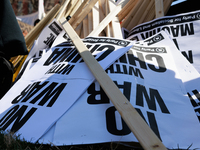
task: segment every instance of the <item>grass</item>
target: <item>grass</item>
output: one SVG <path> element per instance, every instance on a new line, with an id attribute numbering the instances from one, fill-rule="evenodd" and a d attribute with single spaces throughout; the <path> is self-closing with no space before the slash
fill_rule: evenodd
<path id="1" fill-rule="evenodd" d="M 24 140 L 20 140 L 20 137 L 15 135 L 14 133 L 8 132 L 5 133 L 4 131 L 0 130 L 0 150 L 143 150 L 143 149 L 139 143 L 120 143 L 122 142 L 114 143 L 116 142 L 102 143 L 95 144 L 81 145 L 61 146 L 57 146 L 52 144 L 48 144 L 34 143 L 28 142 Z M 177 145 L 177 148 L 173 149 L 169 149 L 172 150 L 184 150 L 180 148 L 179 149 L 179 145 Z M 192 144 L 186 149 L 185 150 L 189 150 L 192 145 Z M 195 150 L 199 150 L 199 148 L 195 148 L 197 149 L 192 149 Z"/>
<path id="2" fill-rule="evenodd" d="M 14 134 L 10 132 L 8 132 L 6 133 L 1 130 L 0 131 L 0 150 L 143 150 L 139 144 L 137 143 L 135 143 L 132 145 L 125 143 L 114 143 L 114 142 L 98 144 L 79 145 L 63 146 L 57 146 L 52 144 L 48 144 L 34 143 L 28 142 L 24 140 L 20 140 L 19 136 L 17 136 Z"/>

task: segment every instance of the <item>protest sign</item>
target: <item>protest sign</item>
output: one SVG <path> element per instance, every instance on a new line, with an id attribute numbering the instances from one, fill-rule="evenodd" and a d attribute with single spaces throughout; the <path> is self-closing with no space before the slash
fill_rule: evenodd
<path id="1" fill-rule="evenodd" d="M 199 147 L 199 130 L 193 130 L 200 127 L 199 122 L 195 114 L 177 68 L 171 51 L 178 51 L 176 47 L 167 34 L 163 32 L 154 37 L 147 39 L 145 43 L 142 41 L 134 44 L 130 50 L 106 70 L 108 74 L 134 107 L 145 120 L 154 132 L 161 140 L 167 148 L 188 148 L 191 144 L 193 148 Z M 40 142 L 48 143 L 50 142 L 56 145 L 67 145 L 86 144 L 108 142 L 137 142 L 137 140 L 131 132 L 111 102 L 97 82 L 93 82 L 89 87 L 85 93 L 74 104 L 55 124 L 49 131 L 40 138 Z M 162 42 L 162 47 L 160 44 L 151 46 L 147 44 L 153 39 L 161 37 L 157 43 Z M 183 57 L 180 52 L 178 57 Z M 172 45 L 171 47 L 167 47 L 166 45 Z"/>
<path id="2" fill-rule="evenodd" d="M 190 99 L 192 106 L 193 106 L 197 116 L 200 122 L 200 111 L 199 107 L 200 103 L 199 104 L 200 98 L 199 100 L 200 86 L 199 87 L 200 79 L 200 75 L 199 73 L 194 67 L 191 63 L 189 63 L 185 57 L 181 57 L 180 55 L 180 51 L 176 50 L 172 51 L 172 56 L 174 57 L 174 61 L 180 78 L 181 79 L 186 90 L 187 94 Z M 162 38 L 157 36 L 156 40 L 157 39 L 161 39 L 156 42 L 155 42 L 151 42 L 151 40 L 146 40 L 143 42 L 149 44 L 152 46 L 160 46 L 164 44 L 165 45 L 167 44 L 171 49 L 175 49 L 173 44 L 168 44 L 170 43 L 163 42 Z M 152 40 L 153 41 L 153 37 Z"/>
<path id="3" fill-rule="evenodd" d="M 200 71 L 200 59 L 198 58 L 200 53 L 198 48 L 200 45 L 199 41 L 200 33 L 199 27 L 200 25 L 200 11 L 196 11 L 188 13 L 187 13 L 171 16 L 167 16 L 155 19 L 149 22 L 141 24 L 135 27 L 130 31 L 127 39 L 136 40 L 143 40 L 157 33 L 162 30 L 168 31 L 171 36 L 172 36 L 173 40 L 177 47 L 181 52 L 187 59 L 197 70 L 199 73 Z"/>
<path id="4" fill-rule="evenodd" d="M 14 85 L 4 97 L 0 100 L 0 127 L 4 130 L 10 130 L 22 136 L 20 137 L 29 141 L 34 142 L 38 140 L 71 106 L 85 91 L 87 88 L 95 79 L 87 67 L 78 53 L 74 45 L 70 42 L 64 42 L 49 49 L 47 53 L 42 56 L 33 67 L 24 74 Z M 127 51 L 132 45 L 132 41 L 110 38 L 101 38 L 89 37 L 83 40 L 89 50 L 104 69 L 108 68 L 113 63 Z"/>

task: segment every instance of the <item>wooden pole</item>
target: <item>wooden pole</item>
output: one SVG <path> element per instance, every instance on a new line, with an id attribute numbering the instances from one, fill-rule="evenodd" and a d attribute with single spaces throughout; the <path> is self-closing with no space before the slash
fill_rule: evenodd
<path id="1" fill-rule="evenodd" d="M 126 98 L 107 74 L 90 52 L 73 29 L 69 23 L 67 22 L 65 18 L 61 18 L 60 22 L 63 27 L 75 46 L 84 61 L 98 82 L 112 102 L 115 107 L 118 111 L 128 126 L 140 143 L 144 149 L 149 150 L 166 150 L 165 146 L 162 143 L 142 118 L 135 109 Z"/>
<path id="2" fill-rule="evenodd" d="M 75 3 L 71 11 L 68 15 L 66 13 L 65 17 L 69 16 L 67 15 L 73 16 L 74 14 L 80 6 L 82 2 L 79 0 L 77 0 L 76 5 Z"/>
<path id="3" fill-rule="evenodd" d="M 140 24 L 144 22 L 145 18 L 146 17 L 149 12 L 150 14 L 150 11 L 153 5 L 154 5 L 154 1 L 151 1 L 148 5 L 140 18 L 138 22 L 138 24 Z"/>
<path id="4" fill-rule="evenodd" d="M 68 4 L 69 4 L 70 0 L 65 0 L 64 4 L 61 6 L 61 9 L 58 14 L 56 18 L 56 20 L 60 20 L 60 18 L 64 16 L 65 10 L 66 9 Z"/>
<path id="5" fill-rule="evenodd" d="M 109 13 L 100 23 L 89 35 L 90 36 L 98 36 L 101 31 L 109 24 L 112 20 L 121 10 L 124 6 L 124 3 L 128 3 L 126 2 L 130 0 L 121 0 L 121 2 L 112 10 L 113 11 Z"/>
<path id="6" fill-rule="evenodd" d="M 94 31 L 97 27 L 98 28 L 99 23 L 104 19 L 106 15 L 104 9 L 104 0 L 99 0 L 99 22 L 97 26 L 93 29 Z M 106 36 L 106 30 L 104 27 L 103 31 L 102 31 L 97 35 L 102 36 Z"/>
<path id="7" fill-rule="evenodd" d="M 164 15 L 163 1 L 164 0 L 155 0 L 155 6 L 156 14 L 156 18 L 163 17 Z"/>
<path id="8" fill-rule="evenodd" d="M 82 11 L 89 1 L 90 0 L 84 0 L 80 6 L 74 14 L 75 15 L 71 16 L 71 20 L 70 18 L 69 22 L 71 25 L 77 17 L 78 19 L 78 17 Z"/>
<path id="9" fill-rule="evenodd" d="M 128 31 L 127 26 L 131 23 L 129 22 L 133 21 L 133 19 L 135 16 L 137 12 L 144 0 L 138 0 L 133 4 L 135 4 L 132 9 L 125 18 L 122 23 L 121 26 L 122 27 L 126 28 Z"/>
<path id="10" fill-rule="evenodd" d="M 92 14 L 92 10 L 91 10 L 88 15 L 88 35 L 91 31 L 92 33 L 93 27 L 93 23 Z"/>
<path id="11" fill-rule="evenodd" d="M 100 21 L 100 13 L 99 2 L 97 2 L 92 9 L 92 21 L 93 19 L 92 29 L 93 29 L 97 27 Z"/>
<path id="12" fill-rule="evenodd" d="M 108 23 L 109 24 L 105 27 L 106 31 L 106 35 L 107 37 L 111 37 L 112 34 L 111 23 L 112 22 Z M 108 4 L 109 6 L 108 1 L 108 0 L 105 0 L 104 6 L 105 12 L 106 17 L 110 12 Z"/>
<path id="13" fill-rule="evenodd" d="M 135 8 L 135 4 L 140 0 L 132 0 L 128 2 L 118 14 L 119 20 L 120 22 L 128 16 L 131 11 L 135 9 L 134 6 Z"/>
<path id="14" fill-rule="evenodd" d="M 125 28 L 130 31 L 131 29 L 137 25 L 138 25 L 138 23 L 143 14 L 144 11 L 145 13 L 145 10 L 150 2 L 152 0 L 143 0 L 143 1 L 140 6 L 139 8 L 132 19 L 129 23 L 127 27 Z"/>
<path id="15" fill-rule="evenodd" d="M 84 38 L 88 36 L 87 35 L 89 34 L 88 28 L 89 30 L 88 25 L 88 15 L 83 19 L 82 23 L 83 21 L 83 36 Z"/>
<path id="16" fill-rule="evenodd" d="M 79 25 L 82 20 L 83 22 L 83 20 L 86 16 L 92 9 L 95 4 L 96 4 L 98 0 L 91 0 L 89 4 L 85 6 L 85 7 L 81 13 L 78 17 L 78 18 L 75 19 L 72 24 L 71 24 L 74 29 Z"/>
<path id="17" fill-rule="evenodd" d="M 119 15 L 115 16 L 111 22 L 112 37 L 111 35 L 111 37 L 123 39 L 122 31 L 121 28 L 118 16 Z M 115 8 L 115 4 L 113 0 L 108 0 L 109 11 L 110 10 L 111 11 Z"/>

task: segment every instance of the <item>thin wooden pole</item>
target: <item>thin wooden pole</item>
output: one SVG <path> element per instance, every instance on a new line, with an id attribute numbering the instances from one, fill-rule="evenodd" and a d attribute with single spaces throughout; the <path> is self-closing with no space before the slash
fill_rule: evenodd
<path id="1" fill-rule="evenodd" d="M 128 3 L 126 2 L 130 0 L 121 0 L 121 2 L 112 10 L 113 11 L 109 13 L 100 23 L 88 36 L 98 36 L 101 31 L 109 24 L 112 20 L 121 10 L 124 6 L 124 3 Z"/>
<path id="2" fill-rule="evenodd" d="M 139 114 L 118 88 L 116 85 L 107 74 L 97 61 L 92 55 L 68 22 L 67 22 L 65 18 L 61 18 L 60 22 L 66 32 L 72 41 L 82 58 L 104 91 L 112 102 L 115 107 L 118 111 L 128 126 L 140 143 L 144 149 L 149 150 L 166 150 L 165 146 L 162 143 Z"/>
<path id="3" fill-rule="evenodd" d="M 67 17 L 68 15 L 72 16 L 73 16 L 76 11 L 77 11 L 80 6 L 82 2 L 79 0 L 77 0 L 76 4 L 75 5 L 71 11 L 67 16 L 66 14 L 65 17 Z"/>
<path id="4" fill-rule="evenodd" d="M 79 18 L 77 18 L 73 21 L 72 26 L 74 29 L 79 25 L 82 20 L 83 22 L 83 20 L 86 16 L 92 9 L 95 4 L 96 4 L 98 0 L 91 0 L 89 4 L 85 6 L 85 8 L 84 9 L 78 17 Z"/>
<path id="5" fill-rule="evenodd" d="M 128 2 L 118 14 L 119 20 L 120 22 L 128 16 L 131 11 L 135 9 L 134 6 L 135 8 L 135 4 L 139 1 L 137 0 L 132 0 Z"/>
<path id="6" fill-rule="evenodd" d="M 68 4 L 69 4 L 70 0 L 65 0 L 64 4 L 61 6 L 61 9 L 58 14 L 56 18 L 56 20 L 60 20 L 60 18 L 64 16 L 65 10 L 66 9 Z"/>
<path id="7" fill-rule="evenodd" d="M 112 37 L 111 35 L 111 37 L 123 39 L 123 37 L 121 28 L 118 16 L 119 15 L 115 16 L 111 22 Z M 114 2 L 114 0 L 108 0 L 108 5 L 109 3 L 108 7 L 109 5 L 109 10 L 112 11 L 115 7 L 116 6 Z"/>
<path id="8" fill-rule="evenodd" d="M 88 25 L 88 15 L 87 15 L 82 22 L 83 22 L 83 37 L 85 38 L 89 33 L 88 28 L 89 30 Z"/>
<path id="9" fill-rule="evenodd" d="M 111 23 L 110 23 L 105 27 L 106 31 L 106 35 L 107 37 L 111 37 L 112 33 L 111 29 L 112 31 L 111 27 Z M 105 12 L 106 17 L 110 12 L 109 8 L 108 4 L 109 6 L 108 1 L 109 0 L 105 0 L 104 6 Z"/>
<path id="10" fill-rule="evenodd" d="M 132 19 L 129 23 L 127 27 L 125 28 L 130 31 L 131 29 L 137 25 L 138 25 L 139 19 L 142 17 L 143 13 L 144 11 L 145 13 L 145 10 L 147 7 L 151 0 L 143 0 L 143 1 L 139 8 Z"/>
<path id="11" fill-rule="evenodd" d="M 88 34 L 92 32 L 93 28 L 93 23 L 92 14 L 92 10 L 91 10 L 88 15 Z"/>
<path id="12" fill-rule="evenodd" d="M 92 29 L 96 28 L 98 25 L 100 21 L 100 12 L 99 3 L 98 1 L 92 9 L 92 21 L 93 19 Z"/>
<path id="13" fill-rule="evenodd" d="M 164 15 L 163 1 L 164 0 L 155 0 L 155 6 L 156 14 L 156 18 L 163 17 Z"/>
<path id="14" fill-rule="evenodd" d="M 154 5 L 154 1 L 151 1 L 146 8 L 139 20 L 138 23 L 139 24 L 143 23 L 145 18 L 146 17 L 149 12 L 150 14 L 150 11 L 153 5 Z"/>
<path id="15" fill-rule="evenodd" d="M 78 17 L 82 11 L 89 1 L 90 0 L 84 0 L 80 6 L 74 14 L 72 17 L 71 15 L 71 19 L 69 21 L 70 24 L 74 24 L 73 23 L 76 18 L 78 18 Z"/>
<path id="16" fill-rule="evenodd" d="M 133 19 L 135 16 L 137 12 L 144 0 L 138 0 L 134 2 L 134 5 L 132 9 L 124 19 L 121 25 L 121 27 L 123 27 L 127 29 L 127 26 L 131 23 L 129 22 L 133 21 Z M 124 7 L 122 10 L 123 12 Z"/>

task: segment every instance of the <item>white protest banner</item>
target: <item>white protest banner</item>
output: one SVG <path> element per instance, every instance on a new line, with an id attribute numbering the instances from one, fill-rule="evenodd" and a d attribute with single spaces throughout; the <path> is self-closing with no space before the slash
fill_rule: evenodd
<path id="1" fill-rule="evenodd" d="M 34 66 L 21 77 L 1 100 L 0 103 L 0 127 L 4 130 L 11 130 L 26 140 L 33 142 L 37 141 L 71 106 L 85 91 L 95 79 L 71 42 L 65 42 L 55 46 L 48 50 L 48 52 L 41 57 Z M 129 50 L 133 42 L 125 40 L 110 38 L 101 38 L 89 37 L 83 40 L 83 41 L 93 55 L 104 69 L 108 68 L 112 64 L 125 53 Z"/>
<path id="2" fill-rule="evenodd" d="M 23 65 L 17 78 L 18 78 L 17 80 L 21 77 L 23 73 L 27 73 L 25 72 L 27 71 L 32 68 L 32 67 L 38 60 L 39 59 L 45 54 L 52 45 L 57 36 L 63 31 L 62 27 L 59 24 L 55 18 L 49 25 L 44 28 L 37 39 L 38 40 L 35 40 L 34 44 L 31 49 Z"/>
<path id="3" fill-rule="evenodd" d="M 127 39 L 136 40 L 143 40 L 157 33 L 162 30 L 168 31 L 169 33 L 173 38 L 173 40 L 177 47 L 181 52 L 187 59 L 197 70 L 199 73 L 200 71 L 200 61 L 199 57 L 200 53 L 199 49 L 200 45 L 199 38 L 200 40 L 200 32 L 199 28 L 200 24 L 200 11 L 196 11 L 188 13 L 187 13 L 171 16 L 167 16 L 159 18 L 156 19 L 146 23 L 141 24 L 135 27 L 130 31 Z"/>
<path id="4" fill-rule="evenodd" d="M 163 46 L 149 46 L 143 42 L 134 43 L 133 47 L 114 64 L 109 67 L 106 71 L 111 78 L 131 103 L 145 120 L 151 128 L 161 140 L 166 147 L 170 149 L 179 147 L 185 149 L 189 147 L 194 148 L 200 147 L 199 139 L 200 135 L 200 131 L 193 129 L 198 129 L 200 125 L 186 92 L 175 64 L 171 51 L 177 51 L 177 48 L 173 49 L 166 47 L 166 44 L 174 44 L 164 32 L 154 38 L 155 39 L 160 38 L 164 42 Z M 50 142 L 56 145 L 67 145 L 86 144 L 108 142 L 137 142 L 137 140 L 126 125 L 119 114 L 97 82 L 91 84 L 87 90 L 79 99 L 56 123 L 49 131 L 40 138 L 40 142 L 48 143 Z M 146 39 L 151 41 L 153 39 Z"/>
<path id="5" fill-rule="evenodd" d="M 189 63 L 185 57 L 182 57 L 182 55 L 180 55 L 180 51 L 176 50 L 178 51 L 172 51 L 172 54 L 174 58 L 175 64 L 177 67 L 178 72 L 180 75 L 180 79 L 181 79 L 186 90 L 187 94 L 190 99 L 192 106 L 193 106 L 197 116 L 200 122 L 200 102 L 199 104 L 200 98 L 199 96 L 200 92 L 200 84 L 199 86 L 200 80 L 200 76 L 199 72 L 195 69 L 193 65 Z M 169 43 L 162 40 L 164 38 L 157 36 L 155 36 L 151 38 L 153 40 L 145 40 L 144 43 L 148 43 L 148 45 L 155 46 L 168 45 L 171 49 L 173 48 L 175 49 L 173 44 L 169 44 Z M 154 39 L 158 39 L 156 41 L 152 42 Z M 159 39 L 161 40 L 158 40 Z"/>

